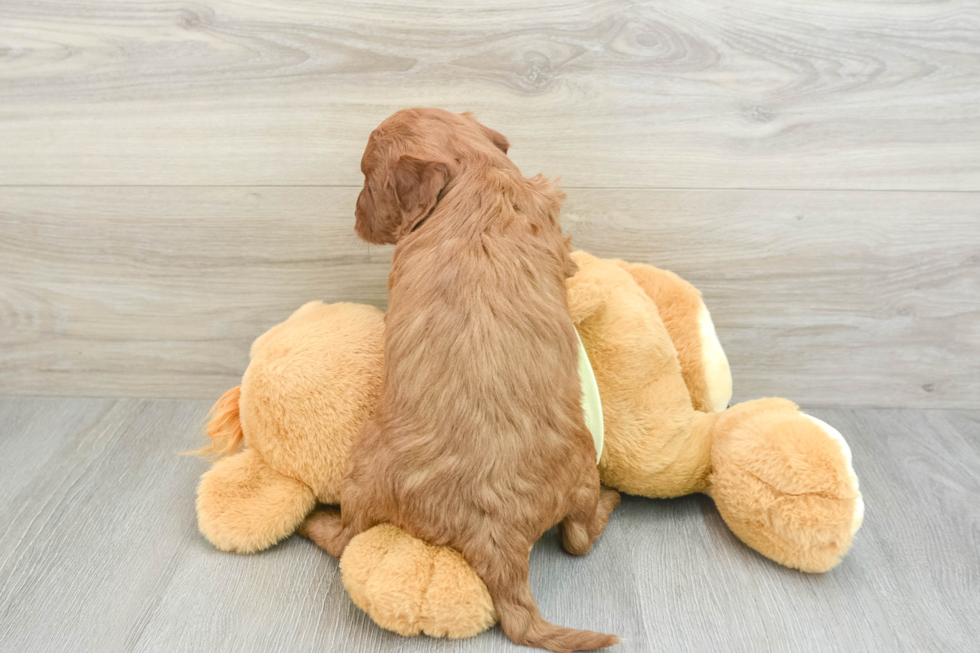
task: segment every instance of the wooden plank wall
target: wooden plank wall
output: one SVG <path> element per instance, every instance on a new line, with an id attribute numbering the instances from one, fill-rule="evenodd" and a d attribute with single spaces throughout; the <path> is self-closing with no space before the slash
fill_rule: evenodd
<path id="1" fill-rule="evenodd" d="M 783 395 L 805 404 L 980 407 L 980 6 L 975 2 L 629 2 L 616 0 L 470 3 L 288 0 L 163 2 L 5 0 L 0 6 L 0 394 L 211 397 L 238 381 L 251 339 L 309 299 L 383 304 L 389 250 L 360 244 L 351 232 L 360 153 L 370 129 L 393 110 L 414 104 L 468 110 L 512 139 L 512 156 L 525 172 L 561 176 L 569 197 L 563 219 L 578 248 L 673 269 L 702 288 L 733 366 L 736 396 Z"/>

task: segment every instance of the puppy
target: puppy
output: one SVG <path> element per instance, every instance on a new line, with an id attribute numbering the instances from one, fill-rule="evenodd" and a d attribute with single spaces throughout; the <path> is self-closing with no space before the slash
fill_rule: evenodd
<path id="1" fill-rule="evenodd" d="M 379 405 L 353 444 L 341 496 L 341 512 L 315 512 L 300 531 L 337 558 L 356 534 L 386 521 L 429 543 L 457 548 L 486 584 L 506 634 L 516 643 L 559 651 L 598 649 L 619 642 L 616 636 L 560 627 L 543 621 L 527 583 L 529 550 L 546 529 L 561 521 L 564 549 L 577 556 L 587 552 L 605 527 L 609 513 L 620 502 L 617 491 L 600 487 L 594 444 L 584 421 L 577 367 L 577 339 L 567 306 L 565 279 L 576 271 L 557 219 L 564 194 L 540 175 L 526 180 L 507 156 L 508 140 L 469 116 L 433 109 L 411 109 L 397 112 L 372 132 L 360 166 L 367 180 L 356 204 L 356 232 L 369 243 L 394 243 L 385 336 L 385 372 Z"/>

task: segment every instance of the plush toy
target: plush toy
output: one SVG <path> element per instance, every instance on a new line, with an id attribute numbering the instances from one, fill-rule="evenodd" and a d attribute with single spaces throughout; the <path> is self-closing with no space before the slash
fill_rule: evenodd
<path id="1" fill-rule="evenodd" d="M 731 380 L 728 364 L 698 290 L 671 272 L 575 252 L 579 272 L 567 281 L 570 312 L 589 357 L 599 389 L 605 433 L 599 468 L 602 482 L 626 493 L 663 499 L 701 492 L 712 497 L 726 523 L 748 546 L 782 564 L 809 572 L 824 572 L 841 561 L 863 519 L 863 505 L 847 444 L 834 428 L 801 412 L 787 399 L 760 399 L 729 407 Z M 380 388 L 383 363 L 383 313 L 369 306 L 312 302 L 256 340 L 241 386 L 229 391 L 216 403 L 208 430 L 213 442 L 200 452 L 224 455 L 200 480 L 197 503 L 200 530 L 220 550 L 247 552 L 262 550 L 295 532 L 318 503 L 336 504 L 350 444 L 373 409 Z M 476 574 L 455 550 L 427 545 L 390 525 L 380 525 L 355 537 L 339 562 L 344 582 L 353 600 L 381 626 L 405 635 L 471 636 L 493 625 L 496 620 L 489 594 Z"/>

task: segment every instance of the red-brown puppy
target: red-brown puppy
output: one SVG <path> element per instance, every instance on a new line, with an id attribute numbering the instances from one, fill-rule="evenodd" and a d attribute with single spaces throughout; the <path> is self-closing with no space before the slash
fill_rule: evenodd
<path id="1" fill-rule="evenodd" d="M 488 587 L 505 632 L 515 643 L 561 651 L 597 649 L 619 642 L 615 636 L 554 626 L 541 618 L 528 584 L 528 554 L 544 531 L 562 521 L 564 549 L 579 556 L 590 549 L 619 500 L 618 492 L 600 488 L 594 443 L 584 422 L 577 369 L 577 340 L 567 307 L 565 278 L 576 271 L 557 220 L 564 194 L 540 175 L 526 180 L 507 155 L 508 140 L 470 117 L 430 108 L 398 111 L 372 133 L 361 163 L 366 180 L 356 206 L 356 232 L 369 243 L 394 243 L 385 336 L 385 374 L 378 408 L 353 444 L 341 497 L 341 513 L 316 512 L 300 531 L 338 558 L 352 537 L 377 524 L 387 521 L 430 543 L 457 548 Z"/>

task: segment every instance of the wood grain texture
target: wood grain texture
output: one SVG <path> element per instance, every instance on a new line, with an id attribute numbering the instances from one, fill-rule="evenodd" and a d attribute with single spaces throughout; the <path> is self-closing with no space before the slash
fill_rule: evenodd
<path id="1" fill-rule="evenodd" d="M 293 538 L 269 551 L 246 557 L 215 551 L 196 531 L 193 503 L 195 482 L 206 463 L 174 454 L 199 442 L 197 426 L 207 408 L 206 401 L 110 399 L 0 398 L 0 442 L 4 450 L 0 468 L 0 651 L 225 651 L 466 652 L 517 651 L 497 628 L 468 640 L 405 639 L 377 628 L 347 597 L 335 562 L 308 542 Z M 883 651 L 972 650 L 980 634 L 976 615 L 980 609 L 980 479 L 980 412 L 820 408 L 811 412 L 839 428 L 850 443 L 867 506 L 865 523 L 844 563 L 825 575 L 808 575 L 782 568 L 745 547 L 728 531 L 710 500 L 702 496 L 663 501 L 627 497 L 592 553 L 581 559 L 563 554 L 552 530 L 535 547 L 531 555 L 532 588 L 543 613 L 553 621 L 618 633 L 624 641 L 615 651 Z"/>
<path id="2" fill-rule="evenodd" d="M 0 202 L 0 393 L 212 398 L 240 381 L 251 341 L 308 300 L 364 302 L 384 308 L 390 249 L 366 246 L 352 235 L 354 188 L 2 188 Z M 980 407 L 980 193 L 677 191 L 571 189 L 562 219 L 576 246 L 600 256 L 643 262 L 674 270 L 701 288 L 733 367 L 736 398 L 783 395 L 807 405 L 902 405 Z"/>
<path id="3" fill-rule="evenodd" d="M 350 185 L 360 183 L 358 161 L 367 134 L 384 117 L 402 106 L 427 105 L 471 111 L 512 139 L 514 158 L 525 170 L 563 176 L 569 187 L 926 189 L 980 191 L 980 6 L 974 1 L 807 2 L 678 0 L 651 2 L 600 0 L 482 3 L 410 1 L 216 0 L 186 4 L 159 1 L 79 0 L 5 0 L 0 9 L 0 184 Z"/>

